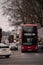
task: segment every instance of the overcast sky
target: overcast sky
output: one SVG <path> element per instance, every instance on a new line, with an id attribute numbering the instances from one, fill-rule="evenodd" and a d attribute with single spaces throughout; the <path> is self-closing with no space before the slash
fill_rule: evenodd
<path id="1" fill-rule="evenodd" d="M 13 28 L 14 27 L 10 27 L 9 24 L 7 17 L 2 15 L 3 11 L 2 9 L 2 5 L 0 4 L 0 27 L 4 30 L 2 31 L 6 31 L 10 30 L 10 32 Z M 0 3 L 1 3 L 6 0 L 0 0 Z"/>

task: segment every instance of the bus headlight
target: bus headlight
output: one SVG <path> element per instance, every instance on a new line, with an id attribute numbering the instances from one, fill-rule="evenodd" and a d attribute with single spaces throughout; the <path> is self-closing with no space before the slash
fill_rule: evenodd
<path id="1" fill-rule="evenodd" d="M 24 49 L 23 45 L 22 48 L 23 49 Z"/>

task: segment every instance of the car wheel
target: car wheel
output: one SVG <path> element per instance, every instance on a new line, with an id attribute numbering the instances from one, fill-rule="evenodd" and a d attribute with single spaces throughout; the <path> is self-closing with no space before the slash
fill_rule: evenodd
<path id="1" fill-rule="evenodd" d="M 7 55 L 6 58 L 9 58 L 9 55 Z"/>
<path id="2" fill-rule="evenodd" d="M 15 49 L 18 50 L 18 49 L 19 48 Z"/>

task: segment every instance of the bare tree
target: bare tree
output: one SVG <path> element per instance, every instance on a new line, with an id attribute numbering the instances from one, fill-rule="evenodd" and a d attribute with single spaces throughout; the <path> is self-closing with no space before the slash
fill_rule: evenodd
<path id="1" fill-rule="evenodd" d="M 3 3 L 3 11 L 4 11 L 3 15 L 7 15 L 8 16 L 9 14 L 9 21 L 11 22 L 11 26 L 12 25 L 20 23 L 40 23 L 41 26 L 43 26 L 42 23 L 42 8 L 37 0 L 5 0 L 7 1 Z"/>
<path id="2" fill-rule="evenodd" d="M 27 17 L 30 19 L 31 17 L 31 23 L 40 23 L 42 27 L 42 9 L 38 2 L 35 0 L 25 0 L 27 1 L 23 0 L 23 3 L 22 3 L 24 7 L 23 8 L 25 10 L 22 10 L 26 13 L 24 13 L 26 16 L 26 22 L 30 20 L 28 20 L 27 21 Z M 25 5 L 26 6 L 24 6 L 24 5 Z"/>
<path id="3" fill-rule="evenodd" d="M 21 22 L 22 21 L 20 13 L 21 7 L 21 1 L 19 0 L 5 0 L 7 1 L 1 4 L 3 4 L 2 8 L 3 6 L 3 15 L 9 16 L 8 20 L 10 21 L 11 25 L 13 25 L 20 21 Z"/>

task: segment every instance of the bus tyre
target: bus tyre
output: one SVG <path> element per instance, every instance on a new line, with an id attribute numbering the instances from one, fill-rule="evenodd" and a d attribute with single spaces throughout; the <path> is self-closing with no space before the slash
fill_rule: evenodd
<path id="1" fill-rule="evenodd" d="M 38 50 L 34 51 L 37 52 L 38 52 Z"/>
<path id="2" fill-rule="evenodd" d="M 25 51 L 21 50 L 22 53 Z"/>
<path id="3" fill-rule="evenodd" d="M 9 58 L 9 55 L 7 55 L 6 58 Z"/>

